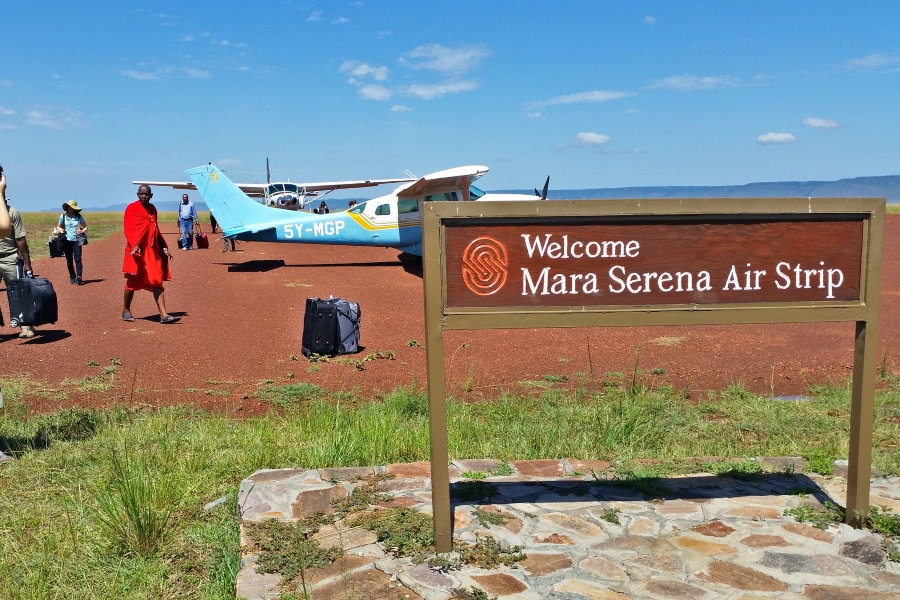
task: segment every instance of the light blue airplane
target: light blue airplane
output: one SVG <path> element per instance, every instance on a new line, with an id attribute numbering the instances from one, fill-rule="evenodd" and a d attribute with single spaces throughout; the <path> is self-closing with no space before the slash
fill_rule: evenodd
<path id="1" fill-rule="evenodd" d="M 471 184 L 489 170 L 484 166 L 464 166 L 437 172 L 399 186 L 390 194 L 363 202 L 345 211 L 323 214 L 287 211 L 263 205 L 253 200 L 213 164 L 189 169 L 186 173 L 210 210 L 227 238 L 250 241 L 389 247 L 414 255 L 422 256 L 421 203 L 432 201 L 509 201 L 536 200 L 533 195 L 485 193 Z M 133 182 L 150 185 L 175 186 L 172 182 Z M 542 195 L 535 192 L 539 197 L 546 198 L 547 188 L 546 183 Z"/>

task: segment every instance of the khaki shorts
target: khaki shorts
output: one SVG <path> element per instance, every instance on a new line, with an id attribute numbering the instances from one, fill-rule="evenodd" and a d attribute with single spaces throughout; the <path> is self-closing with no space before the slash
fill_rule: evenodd
<path id="1" fill-rule="evenodd" d="M 15 259 L 11 262 L 9 262 L 0 260 L 0 276 L 7 285 L 12 281 L 17 279 L 17 272 Z"/>

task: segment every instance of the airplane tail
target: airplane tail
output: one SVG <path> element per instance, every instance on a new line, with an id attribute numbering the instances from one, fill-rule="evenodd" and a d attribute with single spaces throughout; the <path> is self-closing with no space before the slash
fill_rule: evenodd
<path id="1" fill-rule="evenodd" d="M 285 218 L 283 211 L 261 205 L 250 198 L 242 191 L 220 170 L 215 166 L 210 164 L 205 166 L 189 169 L 186 173 L 215 217 L 218 224 L 226 234 L 231 230 L 251 230 L 254 224 L 274 221 Z"/>

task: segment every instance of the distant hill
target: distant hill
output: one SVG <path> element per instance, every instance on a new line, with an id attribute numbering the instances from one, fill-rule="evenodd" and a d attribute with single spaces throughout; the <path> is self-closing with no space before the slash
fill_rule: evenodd
<path id="1" fill-rule="evenodd" d="M 740 198 L 769 197 L 867 197 L 886 198 L 888 202 L 900 202 L 900 175 L 886 176 L 862 177 L 830 181 L 763 182 L 729 186 L 663 186 L 641 187 L 604 188 L 571 190 L 549 190 L 548 199 L 599 199 L 622 198 L 690 198 L 715 197 Z M 517 193 L 533 193 L 533 190 L 495 190 L 500 192 Z"/>
<path id="2" fill-rule="evenodd" d="M 123 212 L 128 203 L 111 205 L 106 207 L 84 207 L 83 212 Z M 323 198 L 331 210 L 342 210 L 346 209 L 349 203 L 353 198 L 337 198 L 331 199 L 327 198 Z M 159 212 L 177 211 L 180 201 L 163 201 L 159 202 L 152 202 Z M 208 210 L 207 204 L 201 200 L 193 202 L 197 211 L 204 211 Z M 59 212 L 59 209 L 46 209 L 41 212 Z M 367 200 L 362 198 L 354 198 L 358 203 Z M 310 208 L 318 206 L 319 201 L 314 201 Z"/>
<path id="3" fill-rule="evenodd" d="M 549 189 L 548 199 L 673 198 L 693 198 L 714 197 L 737 198 L 772 197 L 867 197 L 886 198 L 889 203 L 900 203 L 900 175 L 891 175 L 842 179 L 835 181 L 808 181 L 764 182 L 727 186 L 656 186 L 559 190 Z M 342 210 L 346 208 L 351 198 L 324 198 L 331 210 Z M 128 204 L 117 204 L 105 207 L 86 207 L 84 211 L 123 211 Z M 159 211 L 176 211 L 179 201 L 164 201 L 154 203 Z M 533 189 L 519 190 L 490 190 L 496 192 L 533 194 Z M 194 203 L 198 211 L 208 210 L 204 202 L 198 201 Z M 58 207 L 48 211 L 59 212 Z M 366 199 L 356 198 L 360 203 Z"/>

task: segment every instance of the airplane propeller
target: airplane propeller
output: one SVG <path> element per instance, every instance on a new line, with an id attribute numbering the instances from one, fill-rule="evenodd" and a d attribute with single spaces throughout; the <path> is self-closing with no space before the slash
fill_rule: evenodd
<path id="1" fill-rule="evenodd" d="M 270 172 L 269 165 L 269 161 L 268 156 L 266 160 L 267 168 L 266 166 L 267 172 L 267 184 L 270 184 L 271 182 Z"/>
<path id="2" fill-rule="evenodd" d="M 548 191 L 549 181 L 550 176 L 548 176 L 543 187 L 542 192 L 538 192 L 537 188 L 534 189 L 535 195 L 540 197 L 541 200 L 546 200 Z"/>

